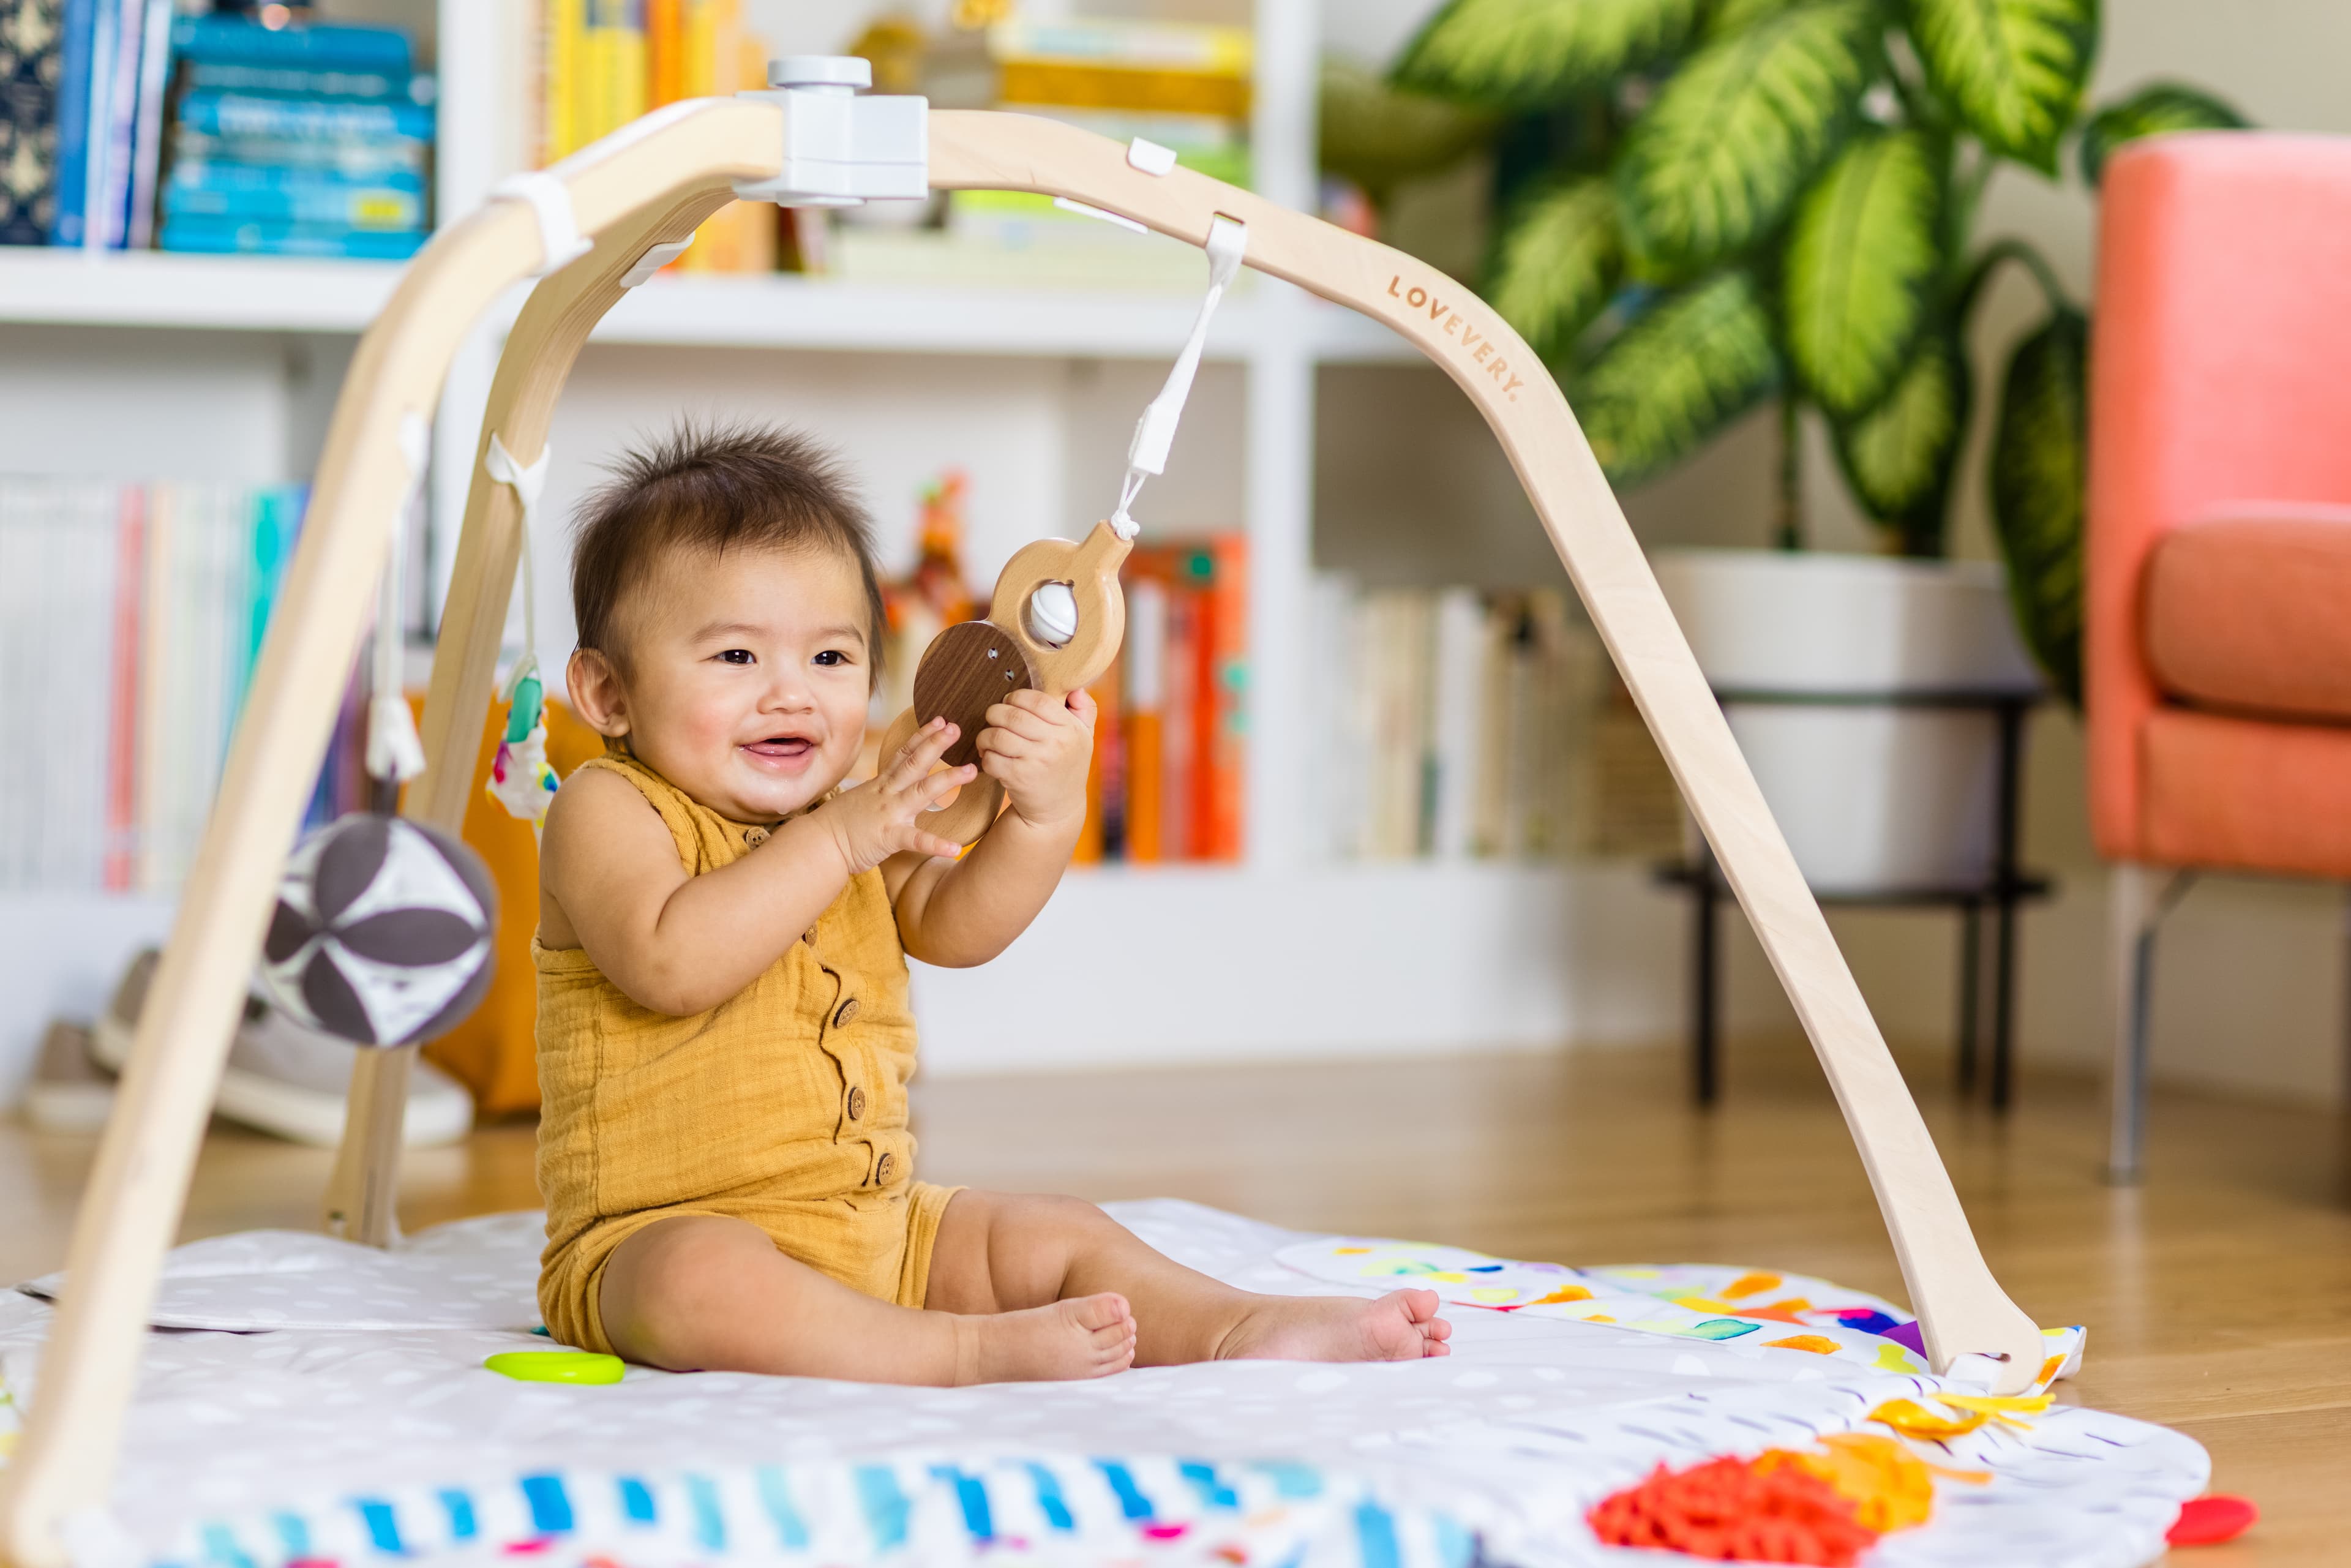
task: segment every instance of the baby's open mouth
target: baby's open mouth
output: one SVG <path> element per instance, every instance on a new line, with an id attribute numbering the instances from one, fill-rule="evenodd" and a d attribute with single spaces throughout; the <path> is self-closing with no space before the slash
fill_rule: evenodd
<path id="1" fill-rule="evenodd" d="M 758 757 L 785 760 L 795 759 L 804 756 L 815 749 L 815 743 L 808 738 L 795 736 L 776 736 L 745 744 L 744 749 Z"/>

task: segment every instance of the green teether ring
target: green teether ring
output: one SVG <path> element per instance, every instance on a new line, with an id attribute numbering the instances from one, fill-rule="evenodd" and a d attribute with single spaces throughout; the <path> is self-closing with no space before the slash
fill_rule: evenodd
<path id="1" fill-rule="evenodd" d="M 610 1385 L 621 1382 L 625 1365 L 619 1357 L 604 1354 L 562 1351 L 524 1351 L 495 1354 L 485 1360 L 485 1368 L 517 1381 L 584 1385 Z"/>

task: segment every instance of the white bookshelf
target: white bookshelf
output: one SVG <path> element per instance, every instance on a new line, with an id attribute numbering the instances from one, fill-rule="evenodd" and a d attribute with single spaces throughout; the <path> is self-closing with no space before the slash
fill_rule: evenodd
<path id="1" fill-rule="evenodd" d="M 1325 366 L 1418 362 L 1386 328 L 1259 277 L 1220 311 L 1208 352 L 1230 381 L 1204 380 L 1190 420 L 1207 424 L 1216 385 L 1235 386 L 1241 406 L 1225 484 L 1251 540 L 1250 700 L 1247 861 L 1238 867 L 1109 868 L 1072 873 L 1038 929 L 986 970 L 921 976 L 934 1062 L 946 1070 L 1239 1055 L 1551 1044 L 1577 1032 L 1656 1036 L 1675 1028 L 1673 967 L 1661 967 L 1649 1014 L 1590 1011 L 1565 961 L 1567 928 L 1591 923 L 1600 889 L 1652 906 L 1614 868 L 1434 862 L 1351 868 L 1315 863 L 1309 852 L 1307 609 L 1312 555 L 1317 373 Z M 1197 305 L 1193 295 L 994 287 L 896 287 L 825 278 L 703 275 L 654 279 L 610 314 L 591 344 L 641 351 L 775 350 L 822 368 L 877 355 L 900 361 L 1130 363 L 1151 373 L 1179 346 Z M 282 340 L 330 368 L 388 298 L 400 269 L 373 264 L 0 251 L 0 335 L 87 327 L 151 336 L 159 360 L 199 360 L 212 344 Z M 9 1098 L 47 1014 L 95 1007 L 93 988 L 117 964 L 89 899 L 16 895 L 0 903 L 0 1098 Z M 506 42 L 490 7 L 474 0 L 434 0 L 441 86 L 438 197 L 444 224 L 478 205 L 497 179 Z M 1322 24 L 1315 0 L 1257 0 L 1256 182 L 1270 199 L 1310 209 L 1315 197 L 1315 81 Z M 453 369 L 437 423 L 431 507 L 439 558 L 447 559 L 501 331 L 520 304 L 519 293 L 492 312 Z M 288 378 L 288 446 L 322 436 L 332 373 L 297 392 Z M 154 900 L 123 900 L 120 947 L 146 939 L 161 915 Z M 1086 443 L 1114 428 L 1119 450 L 1141 399 L 1086 418 Z M 148 413 L 125 376 L 130 421 Z M 1045 1018 L 1027 1002 L 1051 997 Z"/>

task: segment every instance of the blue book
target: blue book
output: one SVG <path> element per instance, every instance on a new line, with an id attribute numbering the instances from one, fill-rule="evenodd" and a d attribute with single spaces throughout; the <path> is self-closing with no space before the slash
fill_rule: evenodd
<path id="1" fill-rule="evenodd" d="M 167 221 L 185 217 L 217 217 L 265 222 L 337 225 L 379 230 L 420 229 L 425 225 L 425 198 L 419 181 L 410 175 L 408 189 L 386 183 L 353 182 L 315 171 L 274 169 L 237 165 L 176 165 L 164 192 L 162 210 Z"/>
<path id="2" fill-rule="evenodd" d="M 181 102 L 179 124 L 200 134 L 225 137 L 323 140 L 397 137 L 431 140 L 435 126 L 433 110 L 413 103 L 289 99 L 212 91 L 190 92 Z"/>
<path id="3" fill-rule="evenodd" d="M 91 66 L 98 0 L 65 0 L 60 30 L 60 74 L 57 92 L 57 198 L 49 241 L 56 246 L 78 246 L 83 243 L 87 192 Z"/>
<path id="4" fill-rule="evenodd" d="M 0 181 L 0 245 L 46 246 L 56 219 L 57 141 L 57 89 L 61 65 L 56 0 L 0 0 L 0 39 L 14 40 L 16 49 L 0 48 L 0 166 L 7 172 Z"/>
<path id="5" fill-rule="evenodd" d="M 404 231 L 365 230 L 339 225 L 241 221 L 236 219 L 169 216 L 161 231 L 160 248 L 172 252 L 222 255 L 258 255 L 400 261 L 409 259 L 431 236 L 422 229 Z"/>
<path id="6" fill-rule="evenodd" d="M 404 32 L 389 27 L 319 23 L 270 28 L 244 17 L 213 15 L 178 18 L 172 32 L 173 57 L 192 62 L 249 64 L 311 70 L 375 71 L 404 78 L 413 69 L 410 40 Z"/>
<path id="7" fill-rule="evenodd" d="M 266 96 L 405 100 L 425 105 L 434 100 L 435 78 L 429 75 L 404 75 L 386 72 L 311 69 L 237 62 L 193 62 L 184 67 L 182 78 L 189 90 L 219 90 Z"/>
<path id="8" fill-rule="evenodd" d="M 390 180 L 395 175 L 413 177 L 421 189 L 431 142 L 409 138 L 342 139 L 321 141 L 207 136 L 180 126 L 173 132 L 174 164 L 195 162 L 291 168 L 336 173 L 351 180 Z"/>

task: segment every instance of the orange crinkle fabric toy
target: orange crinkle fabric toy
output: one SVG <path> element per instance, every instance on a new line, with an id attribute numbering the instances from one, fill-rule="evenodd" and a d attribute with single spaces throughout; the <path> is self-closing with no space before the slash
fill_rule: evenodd
<path id="1" fill-rule="evenodd" d="M 1859 1522 L 1855 1504 L 1810 1470 L 1789 1465 L 1762 1466 L 1725 1457 L 1675 1473 L 1661 1464 L 1644 1481 L 1612 1495 L 1590 1511 L 1586 1520 L 1603 1544 L 1660 1548 L 1713 1560 L 1740 1560 L 1849 1568 L 1879 1537 Z"/>

